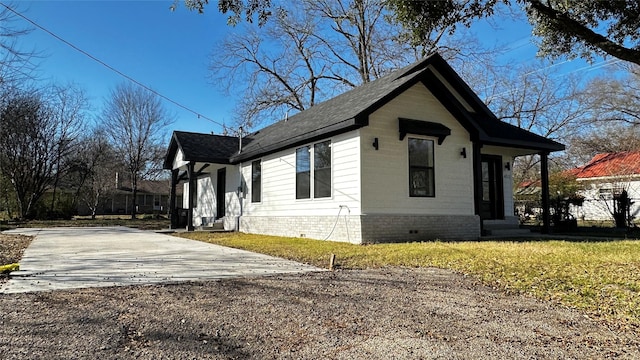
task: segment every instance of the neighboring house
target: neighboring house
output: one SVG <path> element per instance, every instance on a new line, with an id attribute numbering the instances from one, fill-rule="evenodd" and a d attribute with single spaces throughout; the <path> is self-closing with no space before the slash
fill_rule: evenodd
<path id="1" fill-rule="evenodd" d="M 515 156 L 540 153 L 544 170 L 541 177 L 546 180 L 548 153 L 565 149 L 564 145 L 500 121 L 439 55 L 433 55 L 417 63 L 391 73 L 242 138 L 175 131 L 170 142 L 164 166 L 172 171 L 173 186 L 184 180 L 184 205 L 188 210 L 188 229 L 215 221 L 223 222 L 225 229 L 252 233 L 365 243 L 430 240 L 435 239 L 478 239 L 489 226 L 518 226 L 518 221 L 513 212 L 511 165 Z M 177 226 L 177 215 L 172 215 L 172 225 Z"/>
<path id="2" fill-rule="evenodd" d="M 617 153 L 605 153 L 597 155 L 585 165 L 571 171 L 576 176 L 576 180 L 584 185 L 581 195 L 583 195 L 585 200 L 582 206 L 573 206 L 572 213 L 576 218 L 595 221 L 612 220 L 612 213 L 614 197 L 619 195 L 625 190 L 633 203 L 631 207 L 631 214 L 637 217 L 640 212 L 640 152 L 619 152 Z"/>
<path id="3" fill-rule="evenodd" d="M 137 208 L 136 212 L 140 214 L 167 214 L 169 211 L 169 200 L 171 189 L 171 182 L 167 180 L 142 180 L 138 182 L 137 197 Z M 122 184 L 116 179 L 116 187 L 111 189 L 106 196 L 101 202 L 97 210 L 97 215 L 112 214 L 131 214 L 131 205 L 133 200 L 132 187 Z M 90 215 L 91 212 L 86 205 L 80 201 L 78 205 L 78 215 Z M 178 199 L 181 200 L 181 190 L 178 190 Z"/>
<path id="4" fill-rule="evenodd" d="M 528 180 L 520 183 L 516 186 L 514 194 L 514 202 L 515 212 L 522 223 L 533 219 L 537 219 L 542 213 L 542 209 L 540 208 L 541 192 L 541 180 Z"/>

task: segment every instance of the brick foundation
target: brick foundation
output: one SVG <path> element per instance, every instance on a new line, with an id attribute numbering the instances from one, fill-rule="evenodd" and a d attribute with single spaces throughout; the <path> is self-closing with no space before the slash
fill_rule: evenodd
<path id="1" fill-rule="evenodd" d="M 385 214 L 381 215 L 362 215 L 362 243 L 408 242 L 442 240 L 476 240 L 481 236 L 480 217 L 473 215 L 464 216 L 456 215 L 396 215 Z"/>
<path id="2" fill-rule="evenodd" d="M 297 237 L 356 243 L 372 243 L 405 242 L 440 240 L 477 240 L 480 235 L 480 220 L 478 216 L 455 216 L 399 215 L 379 214 L 381 215 L 341 216 L 300 216 L 283 217 L 275 216 L 244 216 L 240 218 L 240 232 L 291 237 Z"/>

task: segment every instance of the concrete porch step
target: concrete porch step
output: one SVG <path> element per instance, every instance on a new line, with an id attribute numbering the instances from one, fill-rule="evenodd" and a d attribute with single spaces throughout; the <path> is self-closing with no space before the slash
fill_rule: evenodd
<path id="1" fill-rule="evenodd" d="M 201 227 L 201 230 L 215 230 L 219 231 L 220 230 L 224 230 L 224 225 L 222 221 L 216 221 L 214 222 L 209 224 Z"/>

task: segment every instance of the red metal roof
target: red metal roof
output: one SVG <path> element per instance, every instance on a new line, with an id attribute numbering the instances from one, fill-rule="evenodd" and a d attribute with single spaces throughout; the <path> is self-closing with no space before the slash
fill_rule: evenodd
<path id="1" fill-rule="evenodd" d="M 609 153 L 597 154 L 589 163 L 582 167 L 575 169 L 575 174 L 578 179 L 630 175 L 636 175 L 640 174 L 640 152 L 620 152 L 616 153 Z"/>

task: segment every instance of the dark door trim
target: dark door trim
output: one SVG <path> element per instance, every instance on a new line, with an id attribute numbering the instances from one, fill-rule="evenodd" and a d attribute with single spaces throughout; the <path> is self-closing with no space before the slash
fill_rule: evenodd
<path id="1" fill-rule="evenodd" d="M 481 197 L 480 215 L 482 220 L 499 219 L 504 219 L 504 197 L 503 182 L 502 157 L 495 155 L 482 155 L 481 160 Z"/>
<path id="2" fill-rule="evenodd" d="M 219 219 L 226 215 L 226 206 L 225 202 L 226 194 L 226 168 L 222 168 L 217 170 L 216 202 L 216 218 Z"/>

